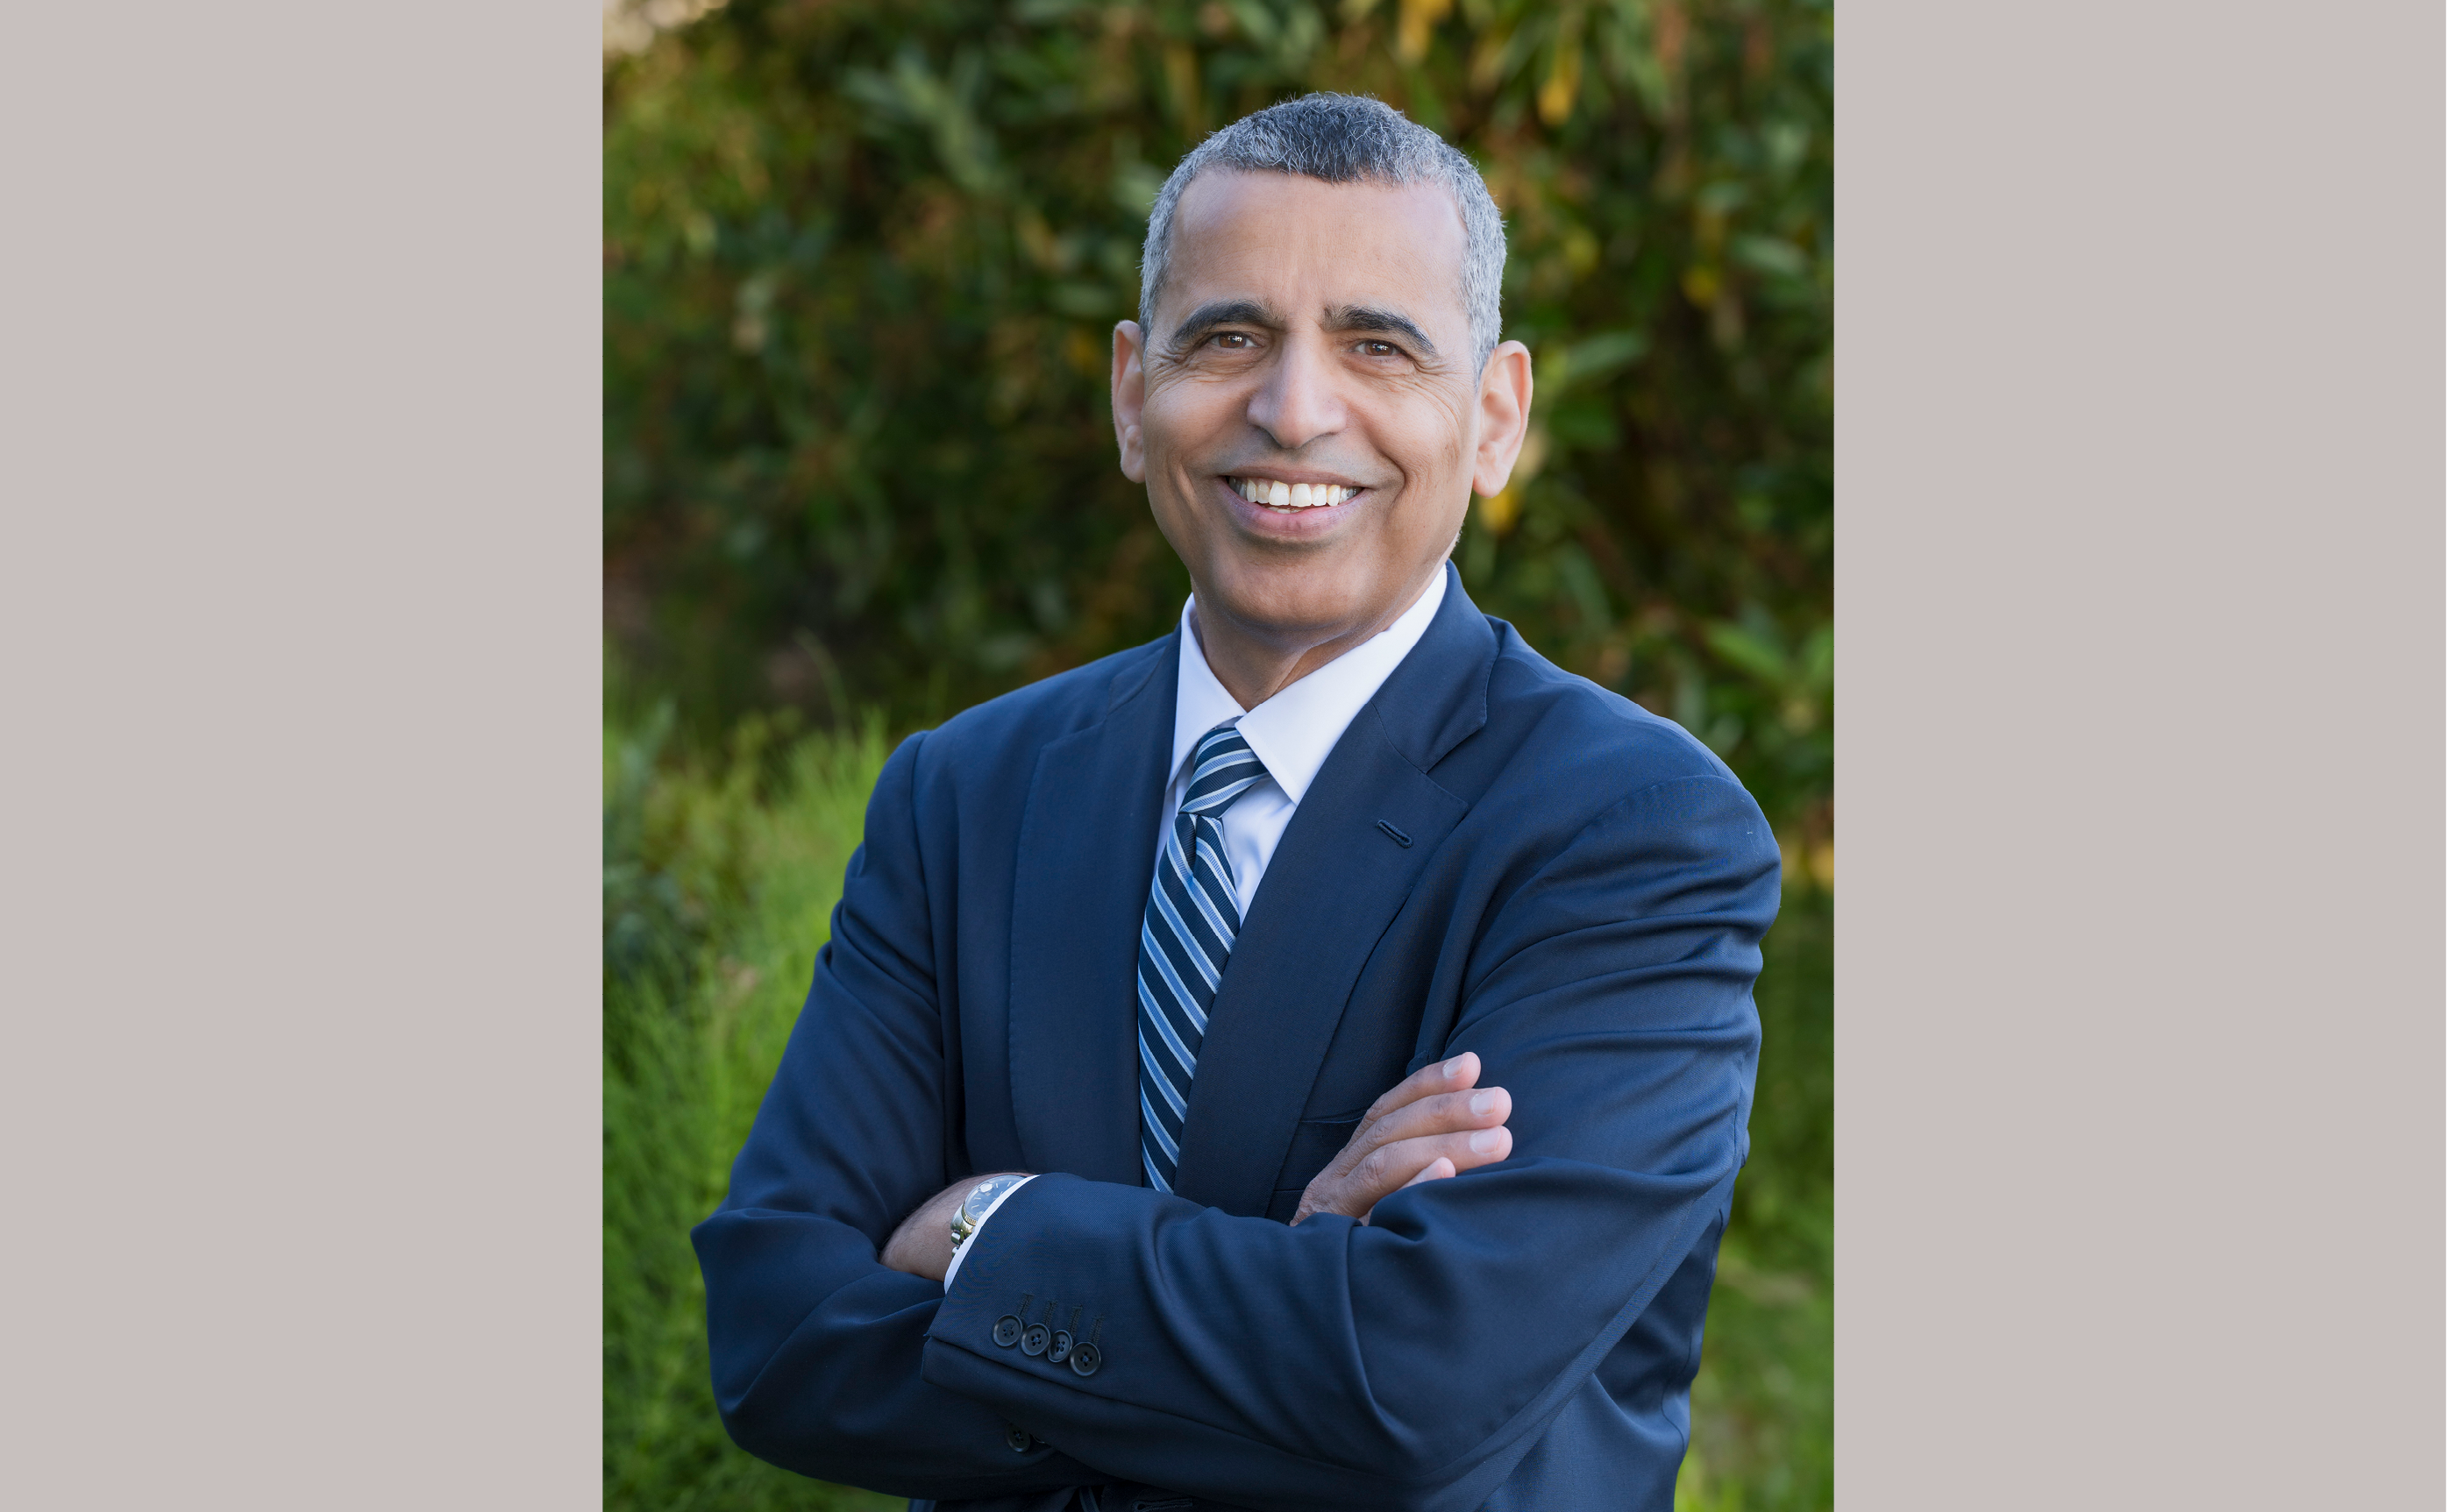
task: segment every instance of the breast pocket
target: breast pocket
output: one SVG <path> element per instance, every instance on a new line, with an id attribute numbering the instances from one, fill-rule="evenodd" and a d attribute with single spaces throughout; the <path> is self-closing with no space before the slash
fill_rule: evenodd
<path id="1" fill-rule="evenodd" d="M 1297 1212 L 1299 1200 L 1310 1181 L 1347 1144 L 1360 1124 L 1362 1114 L 1357 1112 L 1325 1119 L 1303 1121 L 1298 1125 L 1269 1203 L 1268 1217 L 1287 1222 Z"/>

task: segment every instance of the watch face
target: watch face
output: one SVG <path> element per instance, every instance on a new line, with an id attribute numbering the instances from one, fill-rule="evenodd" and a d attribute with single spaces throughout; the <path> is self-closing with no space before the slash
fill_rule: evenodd
<path id="1" fill-rule="evenodd" d="M 963 1201 L 960 1211 L 963 1218 L 973 1223 L 981 1219 L 985 1211 L 1000 1193 L 1015 1183 L 1008 1179 L 997 1178 L 979 1183 Z"/>

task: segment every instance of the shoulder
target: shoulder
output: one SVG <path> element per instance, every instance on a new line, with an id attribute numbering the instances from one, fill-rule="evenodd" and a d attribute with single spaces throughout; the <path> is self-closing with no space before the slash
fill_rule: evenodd
<path id="1" fill-rule="evenodd" d="M 965 710 L 910 742 L 921 785 L 980 773 L 1014 774 L 1024 781 L 1040 749 L 1101 724 L 1118 709 L 1141 698 L 1163 698 L 1171 688 L 1171 659 L 1176 652 L 1176 637 L 1170 634 L 1028 685 Z"/>
<path id="2" fill-rule="evenodd" d="M 1560 669 L 1530 647 L 1507 622 L 1490 617 L 1498 644 L 1487 689 L 1487 723 L 1472 745 L 1485 745 L 1477 761 L 1493 786 L 1525 783 L 1554 792 L 1557 784 L 1568 784 L 1600 804 L 1623 799 L 1645 787 L 1680 781 L 1728 784 L 1740 791 L 1739 779 L 1715 753 L 1681 727 L 1593 682 Z"/>
<path id="3" fill-rule="evenodd" d="M 1643 878 L 1687 891 L 1700 883 L 1750 896 L 1772 915 L 1779 860 L 1774 836 L 1762 811 L 1727 764 L 1680 726 L 1546 660 L 1503 621 L 1489 620 L 1499 642 L 1488 683 L 1488 719 L 1478 734 L 1456 748 L 1432 777 L 1472 803 L 1463 830 L 1477 858 L 1522 879 L 1556 872 L 1610 880 L 1608 886 L 1644 885 Z"/>
<path id="4" fill-rule="evenodd" d="M 1490 617 L 1496 646 L 1488 668 L 1485 723 L 1444 757 L 1428 776 L 1469 806 L 1469 815 L 1456 834 L 1477 863 L 1527 874 L 1569 855 L 1675 860 L 1702 858 L 1747 875 L 1773 865 L 1776 844 L 1766 817 L 1727 764 L 1681 727 L 1553 664 L 1525 643 L 1509 624 Z"/>

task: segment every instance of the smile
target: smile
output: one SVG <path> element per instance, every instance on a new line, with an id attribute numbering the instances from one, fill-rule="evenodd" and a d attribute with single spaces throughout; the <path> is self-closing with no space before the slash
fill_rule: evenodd
<path id="1" fill-rule="evenodd" d="M 1224 482 L 1245 500 L 1278 510 L 1291 510 L 1329 507 L 1341 503 L 1362 490 L 1338 484 L 1286 483 L 1275 480 L 1227 477 Z"/>

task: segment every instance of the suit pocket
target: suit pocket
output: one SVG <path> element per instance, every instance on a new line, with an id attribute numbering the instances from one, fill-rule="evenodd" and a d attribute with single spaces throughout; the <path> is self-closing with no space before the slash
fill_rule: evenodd
<path id="1" fill-rule="evenodd" d="M 1286 1221 L 1297 1210 L 1299 1200 L 1310 1181 L 1347 1144 L 1360 1123 L 1360 1112 L 1332 1118 L 1303 1121 L 1298 1125 L 1269 1204 L 1269 1216 Z"/>

